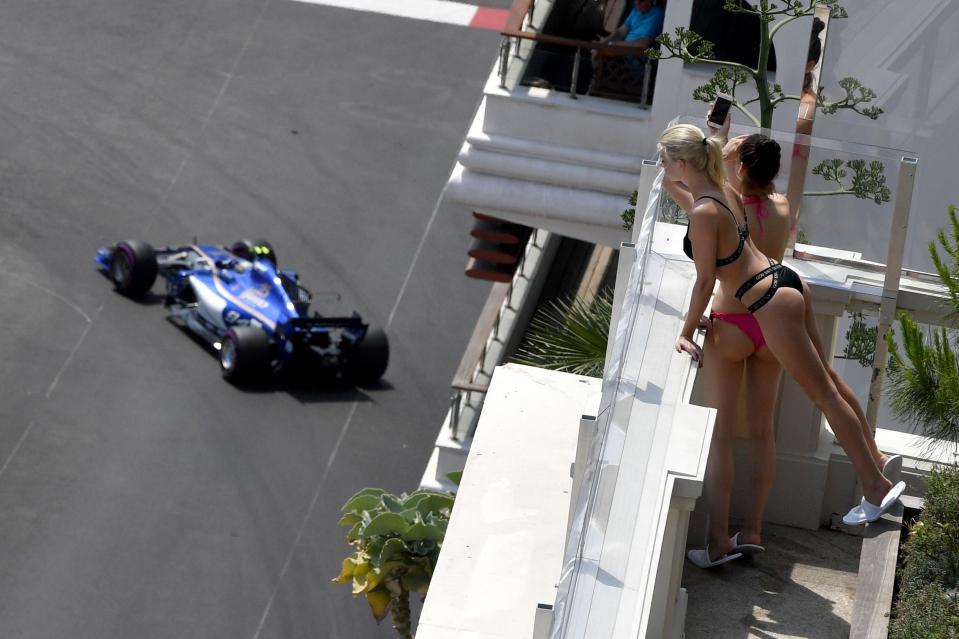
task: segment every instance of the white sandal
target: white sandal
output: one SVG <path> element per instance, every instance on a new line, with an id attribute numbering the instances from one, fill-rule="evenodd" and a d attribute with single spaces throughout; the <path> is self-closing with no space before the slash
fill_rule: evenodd
<path id="1" fill-rule="evenodd" d="M 708 544 L 705 549 L 692 549 L 687 552 L 687 558 L 695 565 L 700 568 L 705 569 L 712 568 L 742 557 L 742 553 L 736 553 L 730 552 L 723 555 L 715 560 L 709 560 Z"/>
<path id="2" fill-rule="evenodd" d="M 730 540 L 733 546 L 732 550 L 729 552 L 737 552 L 743 555 L 750 556 L 765 552 L 764 546 L 757 544 L 746 543 L 740 544 L 738 540 L 739 532 L 737 532 Z"/>
<path id="3" fill-rule="evenodd" d="M 903 463 L 903 459 L 901 455 L 890 455 L 886 460 L 881 470 L 883 476 L 890 480 L 892 482 L 899 482 Z"/>
<path id="4" fill-rule="evenodd" d="M 878 506 L 870 503 L 863 497 L 859 505 L 852 508 L 843 518 L 843 523 L 847 525 L 855 525 L 874 522 L 877 520 L 893 506 L 904 491 L 906 486 L 905 482 L 901 481 L 896 484 L 887 492 L 882 501 Z"/>

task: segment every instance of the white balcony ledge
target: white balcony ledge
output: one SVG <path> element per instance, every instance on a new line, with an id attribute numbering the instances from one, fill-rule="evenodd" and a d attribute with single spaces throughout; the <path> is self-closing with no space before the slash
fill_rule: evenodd
<path id="1" fill-rule="evenodd" d="M 596 411 L 602 380 L 510 364 L 495 369 L 458 493 L 440 559 L 433 576 L 416 634 L 419 639 L 531 639 L 537 603 L 553 603 L 563 557 L 571 487 L 570 464 L 574 458 L 581 414 Z"/>

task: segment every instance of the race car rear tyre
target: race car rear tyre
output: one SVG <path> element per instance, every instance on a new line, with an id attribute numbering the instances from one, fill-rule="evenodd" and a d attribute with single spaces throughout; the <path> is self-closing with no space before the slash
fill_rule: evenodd
<path id="1" fill-rule="evenodd" d="M 263 329 L 253 326 L 235 326 L 225 333 L 221 342 L 219 354 L 221 369 L 224 378 L 232 382 L 251 382 L 265 378 L 270 371 L 271 355 L 271 348 L 268 337 Z"/>
<path id="2" fill-rule="evenodd" d="M 349 380 L 358 383 L 371 383 L 380 379 L 386 371 L 389 361 L 389 344 L 388 339 L 384 331 L 378 328 L 370 327 L 364 338 L 353 350 L 345 363 L 344 374 Z"/>
<path id="3" fill-rule="evenodd" d="M 234 243 L 230 248 L 231 252 L 238 256 L 251 261 L 262 260 L 269 261 L 276 270 L 278 261 L 277 260 L 276 253 L 270 242 L 261 239 L 254 241 L 246 239 Z"/>
<path id="4" fill-rule="evenodd" d="M 152 288 L 157 276 L 158 270 L 157 260 L 154 250 L 148 243 L 136 240 L 125 240 L 117 243 L 111 257 L 109 274 L 117 291 L 132 297 L 138 297 L 143 295 Z"/>

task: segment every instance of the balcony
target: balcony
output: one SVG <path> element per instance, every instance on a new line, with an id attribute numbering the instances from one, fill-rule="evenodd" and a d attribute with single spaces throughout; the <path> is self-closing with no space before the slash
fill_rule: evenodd
<path id="1" fill-rule="evenodd" d="M 699 547 L 704 511 L 699 503 L 714 413 L 701 405 L 698 371 L 672 349 L 694 277 L 693 265 L 680 253 L 683 227 L 660 221 L 659 171 L 654 163 L 646 163 L 639 181 L 640 203 L 631 243 L 622 245 L 603 391 L 595 410 L 551 406 L 565 415 L 550 420 L 567 453 L 562 464 L 551 459 L 552 487 L 572 493 L 568 503 L 554 493 L 525 488 L 542 470 L 528 453 L 544 435 L 525 416 L 546 407 L 516 383 L 494 394 L 498 376 L 513 374 L 498 368 L 476 438 L 485 437 L 486 409 L 508 433 L 500 445 L 482 449 L 483 457 L 495 456 L 501 468 L 516 469 L 513 474 L 470 473 L 483 462 L 469 459 L 462 490 L 480 500 L 492 481 L 510 481 L 509 512 L 532 514 L 545 507 L 553 513 L 548 522 L 503 527 L 511 518 L 503 515 L 483 520 L 455 513 L 437 575 L 443 596 L 437 609 L 428 597 L 423 619 L 439 619 L 443 608 L 458 610 L 452 584 L 444 585 L 445 561 L 462 562 L 455 548 L 470 553 L 492 535 L 532 535 L 539 543 L 530 556 L 555 562 L 558 540 L 566 541 L 562 565 L 540 565 L 536 583 L 559 583 L 554 594 L 541 587 L 520 597 L 511 613 L 512 632 L 471 635 L 470 618 L 460 617 L 444 636 L 532 637 L 681 637 L 688 617 L 702 620 L 701 611 L 687 613 L 687 606 L 704 596 L 688 597 L 685 588 L 708 588 L 703 580 L 683 578 L 686 542 Z M 939 305 L 943 290 L 933 276 L 902 268 L 902 253 L 909 216 L 916 159 L 901 151 L 807 138 L 813 156 L 836 156 L 844 162 L 864 160 L 882 165 L 892 196 L 864 211 L 861 222 L 844 218 L 861 214 L 846 201 L 820 197 L 804 209 L 802 223 L 825 246 L 798 244 L 788 263 L 806 279 L 816 300 L 817 318 L 829 352 L 835 352 L 836 325 L 847 309 L 865 309 L 879 316 L 881 335 L 898 308 L 931 322 L 943 322 Z M 855 479 L 825 420 L 794 383 L 783 386 L 777 423 L 778 478 L 767 513 L 767 522 L 789 525 L 781 537 L 789 539 L 792 530 L 816 531 L 855 500 Z M 929 461 L 920 444 L 880 428 L 877 436 L 883 449 L 907 455 L 905 474 L 914 493 Z M 868 225 L 869 233 L 836 233 L 840 205 L 843 224 Z M 475 618 L 490 628 L 503 619 L 493 607 Z M 567 382 L 543 378 L 538 393 Z M 877 410 L 881 389 L 874 388 L 867 413 Z M 782 144 L 792 144 L 795 134 L 771 132 Z M 465 591 L 475 606 L 482 606 L 482 591 Z M 556 514 L 567 503 L 568 525 Z M 881 380 L 884 355 L 879 354 L 876 377 Z M 468 570 L 457 583 L 474 583 Z M 573 461 L 572 483 L 564 469 Z M 584 410 L 593 418 L 577 419 Z"/>

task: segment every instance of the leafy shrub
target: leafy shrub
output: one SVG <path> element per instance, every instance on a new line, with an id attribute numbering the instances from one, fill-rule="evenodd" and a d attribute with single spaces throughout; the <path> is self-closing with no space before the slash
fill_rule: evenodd
<path id="1" fill-rule="evenodd" d="M 945 524 L 922 518 L 912 526 L 905 550 L 905 556 L 900 576 L 901 590 L 905 595 L 915 590 L 921 590 L 930 583 L 936 583 L 948 589 L 955 589 L 959 575 L 959 529 L 955 525 Z"/>
<path id="2" fill-rule="evenodd" d="M 396 496 L 377 488 L 368 488 L 360 491 L 348 500 L 341 509 L 346 513 L 339 521 L 340 526 L 351 526 L 346 539 L 356 549 L 343 563 L 340 575 L 332 580 L 336 583 L 351 584 L 354 598 L 364 594 L 378 623 L 391 613 L 395 631 L 404 639 L 412 639 L 409 600 L 409 593 L 426 593 L 441 549 L 454 499 L 453 494 L 422 490 Z"/>
<path id="3" fill-rule="evenodd" d="M 913 592 L 908 599 L 901 600 L 896 609 L 896 618 L 890 623 L 889 634 L 890 639 L 953 639 L 959 636 L 959 610 L 954 597 L 947 594 L 939 584 L 930 584 L 925 587 Z"/>
<path id="4" fill-rule="evenodd" d="M 959 471 L 953 468 L 947 469 L 935 469 L 926 480 L 928 488 L 924 506 L 924 512 L 928 518 L 941 524 L 959 527 Z"/>
<path id="5" fill-rule="evenodd" d="M 910 529 L 908 538 L 903 548 L 904 557 L 900 574 L 900 593 L 894 609 L 894 617 L 890 624 L 889 635 L 890 639 L 959 639 L 959 543 L 959 470 L 955 467 L 935 469 L 927 479 L 928 488 L 923 512 Z"/>

